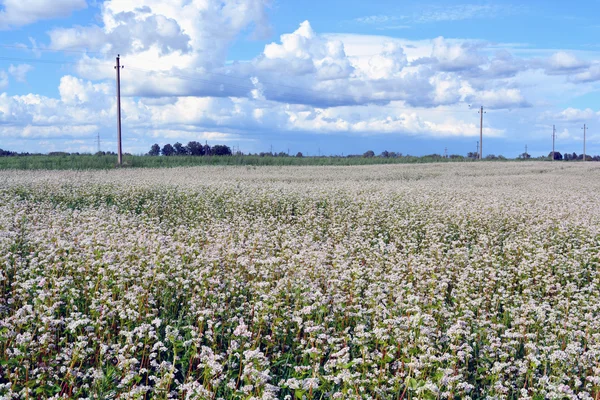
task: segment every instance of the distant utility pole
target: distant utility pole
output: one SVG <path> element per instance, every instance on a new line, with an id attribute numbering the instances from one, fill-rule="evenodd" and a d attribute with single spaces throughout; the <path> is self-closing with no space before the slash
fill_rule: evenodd
<path id="1" fill-rule="evenodd" d="M 444 157 L 447 158 L 448 158 L 448 150 L 446 146 L 444 152 Z"/>
<path id="2" fill-rule="evenodd" d="M 101 151 L 100 140 L 100 135 L 98 131 L 97 134 L 97 152 L 99 153 Z"/>
<path id="3" fill-rule="evenodd" d="M 584 134 L 583 141 L 583 160 L 585 163 L 586 159 L 586 128 L 587 128 L 585 123 L 582 129 L 583 129 Z"/>
<path id="4" fill-rule="evenodd" d="M 480 117 L 480 139 L 478 143 L 478 147 L 477 151 L 478 155 L 478 159 L 481 160 L 482 158 L 482 149 L 483 129 L 483 114 L 485 114 L 484 108 L 485 107 L 481 106 L 479 111 Z M 471 108 L 471 105 L 469 105 L 469 108 Z"/>
<path id="5" fill-rule="evenodd" d="M 525 145 L 525 156 L 529 155 L 528 154 L 528 147 L 529 146 Z"/>
<path id="6" fill-rule="evenodd" d="M 482 105 L 479 112 L 480 114 L 480 132 L 479 151 L 479 158 L 481 161 L 482 157 L 482 142 L 483 124 L 483 120 L 484 108 Z"/>
<path id="7" fill-rule="evenodd" d="M 556 160 L 555 159 L 555 142 L 556 132 L 555 125 L 553 125 L 552 143 L 552 161 Z"/>
<path id="8" fill-rule="evenodd" d="M 479 154 L 479 141 L 477 141 L 476 144 L 476 154 L 480 155 Z"/>
<path id="9" fill-rule="evenodd" d="M 120 65 L 120 54 L 116 58 L 116 65 L 114 68 L 116 69 L 117 91 L 117 122 L 118 156 L 118 165 L 122 165 L 122 151 L 121 128 L 121 111 L 120 88 L 120 70 L 124 67 Z"/>

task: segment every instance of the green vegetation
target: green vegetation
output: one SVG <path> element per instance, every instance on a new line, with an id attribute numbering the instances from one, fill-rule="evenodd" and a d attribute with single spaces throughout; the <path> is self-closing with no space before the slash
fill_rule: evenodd
<path id="1" fill-rule="evenodd" d="M 590 162 L 469 163 L 336 167 L 218 167 L 111 171 L 0 171 L 0 399 L 146 399 L 309 400 L 600 399 L 600 196 L 600 168 Z"/>
<path id="2" fill-rule="evenodd" d="M 247 155 L 231 156 L 162 156 L 158 157 L 146 156 L 125 155 L 123 159 L 124 167 L 143 168 L 178 167 L 209 165 L 238 165 L 271 166 L 342 166 L 355 165 L 420 163 L 443 162 L 472 161 L 463 157 L 446 158 L 434 155 L 420 157 L 412 156 L 406 156 L 391 158 L 373 157 L 292 157 Z M 111 169 L 117 167 L 117 155 L 29 155 L 26 156 L 0 157 L 0 170 L 12 169 L 29 170 L 92 170 Z"/>

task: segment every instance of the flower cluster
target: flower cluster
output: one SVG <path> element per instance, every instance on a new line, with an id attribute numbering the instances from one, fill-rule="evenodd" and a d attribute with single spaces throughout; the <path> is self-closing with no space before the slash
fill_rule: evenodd
<path id="1" fill-rule="evenodd" d="M 595 399 L 600 397 L 600 191 L 600 171 L 595 166 L 542 163 L 477 164 L 275 168 L 219 167 L 99 172 L 0 172 L 0 397 L 9 398 L 362 399 L 402 398 Z"/>

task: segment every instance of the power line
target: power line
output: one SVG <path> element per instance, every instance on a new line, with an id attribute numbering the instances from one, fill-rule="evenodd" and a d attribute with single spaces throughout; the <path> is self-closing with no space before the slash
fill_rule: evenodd
<path id="1" fill-rule="evenodd" d="M 134 67 L 129 67 L 130 70 L 149 73 L 157 73 L 184 80 L 193 82 L 197 82 L 219 86 L 226 86 L 241 89 L 247 91 L 258 89 L 255 85 L 250 85 L 212 80 L 189 76 L 177 73 L 166 71 L 155 71 Z M 278 87 L 293 88 L 299 91 L 316 93 L 324 97 L 329 97 L 329 101 L 341 100 L 346 99 L 348 103 L 358 104 L 360 99 L 353 96 L 334 92 L 327 92 L 319 91 L 297 87 L 269 83 L 266 85 Z M 288 90 L 280 92 L 279 95 L 293 100 L 297 100 L 298 103 L 305 104 L 310 103 L 309 98 L 302 94 L 293 92 Z M 236 77 L 233 79 L 243 79 Z M 244 79 L 250 79 L 249 77 Z"/>
<path id="2" fill-rule="evenodd" d="M 290 90 L 281 91 L 278 95 L 289 100 L 294 100 L 299 104 L 307 104 L 314 103 L 315 99 L 307 98 L 306 93 L 311 93 L 321 97 L 326 101 L 335 102 L 344 102 L 354 104 L 384 102 L 394 101 L 394 99 L 373 99 L 369 101 L 362 101 L 361 96 L 356 96 L 329 91 L 322 91 L 276 83 L 268 81 L 260 81 L 261 85 L 265 85 L 277 88 L 291 89 L 305 93 L 303 94 L 294 92 Z M 242 90 L 250 91 L 258 88 L 254 85 L 234 83 L 200 78 L 169 71 L 157 71 L 134 67 L 128 67 L 132 70 L 152 74 L 161 74 L 187 81 L 203 83 L 208 85 L 225 86 Z M 78 65 L 82 64 L 93 65 L 92 63 L 83 61 L 66 61 L 36 58 L 10 57 L 0 56 L 0 60 L 7 61 L 63 65 Z M 448 113 L 453 114 L 467 112 L 462 110 L 446 110 L 437 108 L 417 107 L 394 107 L 395 110 L 415 112 L 420 110 L 431 111 L 437 113 Z M 242 80 L 250 79 L 250 77 L 242 77 L 234 76 L 212 72 L 204 72 L 207 74 L 224 77 L 231 79 Z M 99 53 L 73 50 L 51 49 L 40 49 L 42 50 L 91 54 L 105 54 Z M 26 48 L 22 46 L 10 45 L 0 45 L 5 47 Z"/>
<path id="3" fill-rule="evenodd" d="M 20 44 L 16 45 L 12 44 L 0 44 L 0 47 L 19 49 L 23 50 L 57 52 L 80 54 L 93 54 L 106 56 L 106 53 L 85 50 L 65 49 L 60 49 L 45 47 L 41 47 L 28 46 Z M 317 94 L 323 94 L 324 92 L 312 89 L 297 87 L 274 82 L 261 80 L 261 84 L 309 92 L 313 92 Z M 64 64 L 70 64 L 61 61 L 33 59 L 1 57 L 0 59 L 25 62 L 49 63 Z M 240 80 L 248 80 L 250 77 L 242 77 L 214 72 L 208 71 L 204 71 L 205 74 Z M 213 83 L 212 81 L 186 76 L 179 74 L 168 73 L 169 75 L 183 79 L 189 80 L 193 79 L 209 83 Z M 356 98 L 350 95 L 331 92 L 326 92 L 338 96 L 346 97 L 356 103 Z M 256 89 L 256 86 L 243 85 L 241 86 L 236 84 L 226 83 L 231 86 L 247 89 Z M 134 68 L 138 70 L 151 73 L 153 72 L 166 73 L 165 71 L 153 71 L 140 68 Z M 224 82 L 214 82 L 214 84 L 224 84 Z"/>
<path id="4" fill-rule="evenodd" d="M 66 53 L 83 54 L 87 54 L 106 55 L 107 53 L 86 50 L 66 49 L 60 49 L 47 47 L 29 46 L 22 44 L 0 44 L 0 47 L 7 48 L 11 48 L 17 50 L 27 50 L 35 52 L 59 52 Z"/>
<path id="5" fill-rule="evenodd" d="M 483 115 L 486 113 L 483 106 L 481 106 L 479 111 L 480 117 L 480 139 L 478 143 L 478 159 L 481 160 L 482 158 L 482 149 L 483 129 Z M 471 105 L 468 106 L 471 107 Z"/>
<path id="6" fill-rule="evenodd" d="M 307 93 L 313 94 L 323 97 L 320 101 L 341 101 L 345 99 L 351 104 L 361 104 L 361 96 L 355 96 L 329 91 L 323 91 L 280 84 L 268 81 L 260 81 L 261 85 L 285 89 L 274 95 L 281 97 L 287 97 L 287 101 L 294 100 L 302 104 L 314 104 L 316 100 L 306 96 Z M 202 78 L 169 71 L 157 71 L 134 67 L 128 67 L 132 70 L 152 74 L 160 74 L 187 81 L 203 83 L 209 85 L 216 85 L 248 91 L 258 89 L 257 85 L 227 82 Z M 81 60 L 77 62 L 36 58 L 10 57 L 0 57 L 0 60 L 63 65 L 74 65 L 82 63 L 92 65 L 89 61 Z M 470 111 L 420 107 L 394 107 L 391 111 L 405 111 L 414 113 L 423 112 L 456 114 Z M 121 154 L 121 137 L 120 82 L 120 71 L 119 64 L 120 56 L 117 56 L 117 85 L 118 117 L 118 136 L 119 154 Z M 481 105 L 480 112 L 480 140 L 478 144 L 478 158 L 482 160 L 482 138 L 484 109 Z M 205 72 L 208 74 L 236 80 L 247 80 L 251 77 L 241 77 L 211 72 Z M 104 53 L 59 49 L 42 49 L 34 48 L 40 50 L 92 54 L 102 54 Z M 367 104 L 380 101 L 390 102 L 394 99 L 377 100 L 373 99 L 362 104 Z M 0 44 L 0 46 L 17 48 L 21 49 L 26 46 Z M 282 99 L 273 101 L 286 101 Z"/>
<path id="7" fill-rule="evenodd" d="M 0 56 L 0 60 L 7 61 L 14 61 L 30 63 L 41 63 L 48 64 L 69 65 L 73 65 L 78 64 L 75 62 L 64 61 L 56 60 L 50 60 L 38 59 L 26 58 L 10 57 L 6 57 Z"/>
<path id="8" fill-rule="evenodd" d="M 219 81 L 206 79 L 168 71 L 157 71 L 136 67 L 128 67 L 128 69 L 140 72 L 145 72 L 151 74 L 161 74 L 186 81 L 195 82 L 218 86 L 226 86 L 247 91 L 258 89 L 255 85 Z M 260 81 L 261 84 L 276 87 L 281 87 L 289 89 L 293 89 L 304 92 L 308 92 L 323 96 L 326 100 L 333 101 L 342 99 L 346 99 L 348 103 L 359 104 L 361 99 L 351 95 L 332 92 L 328 92 L 273 83 L 268 83 Z M 295 100 L 300 104 L 307 104 L 314 103 L 314 100 L 307 97 L 306 95 L 288 90 L 278 94 L 282 97 L 286 97 L 290 100 Z M 428 111 L 430 110 L 437 113 L 448 113 L 452 114 L 470 112 L 466 110 L 446 110 L 435 108 L 429 108 L 419 107 Z M 245 78 L 205 72 L 208 74 L 218 75 L 240 80 L 248 80 L 250 77 Z M 394 107 L 395 110 L 399 110 L 415 112 L 418 108 L 400 107 Z M 379 100 L 373 100 L 365 102 L 365 104 L 377 102 Z M 389 102 L 395 100 L 391 99 L 382 99 L 381 101 Z"/>

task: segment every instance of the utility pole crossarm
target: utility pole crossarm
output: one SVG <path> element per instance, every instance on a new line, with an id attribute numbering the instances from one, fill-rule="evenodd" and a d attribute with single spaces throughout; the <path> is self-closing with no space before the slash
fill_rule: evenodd
<path id="1" fill-rule="evenodd" d="M 482 146 L 483 138 L 483 114 L 485 113 L 484 108 L 485 107 L 481 106 L 479 111 L 480 117 L 480 139 L 477 143 L 477 159 L 482 160 L 482 154 L 483 144 Z M 471 108 L 471 105 L 469 105 L 469 108 Z"/>

